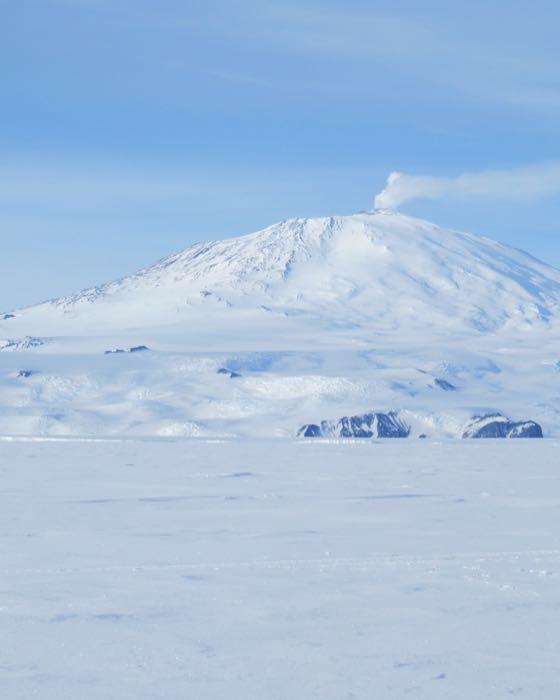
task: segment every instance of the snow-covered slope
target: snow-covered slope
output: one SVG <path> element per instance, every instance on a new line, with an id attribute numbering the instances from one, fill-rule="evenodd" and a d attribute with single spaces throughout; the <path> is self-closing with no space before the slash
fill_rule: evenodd
<path id="1" fill-rule="evenodd" d="M 191 247 L 129 277 L 81 293 L 7 314 L 0 322 L 0 434 L 121 434 L 179 436 L 237 435 L 294 436 L 303 424 L 336 423 L 343 417 L 396 412 L 410 429 L 410 436 L 462 436 L 474 415 L 500 414 L 514 421 L 538 420 L 546 435 L 560 434 L 560 272 L 525 253 L 475 235 L 455 232 L 395 212 L 377 211 L 345 217 L 288 220 L 251 235 Z M 149 350 L 132 353 L 129 348 L 146 346 Z"/>
<path id="2" fill-rule="evenodd" d="M 207 324 L 209 314 L 230 321 L 251 312 L 257 327 L 261 321 L 267 334 L 274 325 L 281 334 L 288 325 L 281 319 L 302 317 L 305 322 L 319 323 L 323 327 L 365 329 L 367 333 L 435 329 L 457 332 L 492 331 L 503 328 L 526 329 L 545 324 L 560 313 L 560 272 L 524 253 L 479 236 L 446 230 L 430 223 L 393 212 L 375 211 L 354 216 L 287 220 L 254 234 L 211 243 L 197 244 L 130 277 L 22 311 L 10 320 L 10 328 L 25 325 L 25 335 L 41 335 L 47 326 L 50 335 L 111 331 L 115 328 L 147 328 Z"/>

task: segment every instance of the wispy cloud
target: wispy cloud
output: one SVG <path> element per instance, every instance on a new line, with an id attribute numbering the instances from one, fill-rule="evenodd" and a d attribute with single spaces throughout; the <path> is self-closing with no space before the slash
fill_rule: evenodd
<path id="1" fill-rule="evenodd" d="M 396 172 L 391 173 L 388 178 L 386 187 L 375 197 L 375 207 L 381 208 L 395 209 L 410 201 L 417 199 L 466 198 L 533 199 L 560 195 L 560 161 L 532 165 L 510 170 L 500 170 L 465 173 L 454 178 L 423 175 L 412 175 Z"/>
<path id="2" fill-rule="evenodd" d="M 315 7 L 283 2 L 268 4 L 268 27 L 265 27 L 267 40 L 288 50 L 321 55 L 329 54 L 335 58 L 365 59 L 373 57 L 401 61 L 421 47 L 429 54 L 433 51 L 434 34 L 430 27 L 411 18 L 385 12 L 366 11 L 358 12 L 349 8 Z"/>
<path id="3" fill-rule="evenodd" d="M 496 32 L 491 29 L 503 21 L 503 12 L 491 4 L 475 2 L 478 8 L 463 11 L 449 7 L 442 11 L 439 3 L 428 0 L 420 9 L 413 6 L 399 12 L 389 2 L 369 3 L 320 2 L 316 0 L 221 0 L 208 3 L 187 3 L 177 0 L 155 3 L 145 0 L 50 0 L 73 11 L 121 21 L 131 46 L 130 60 L 207 76 L 210 80 L 234 82 L 258 89 L 266 85 L 294 96 L 300 87 L 308 95 L 324 94 L 324 83 L 339 96 L 363 99 L 406 100 L 419 93 L 425 96 L 427 91 L 485 105 L 494 104 L 555 115 L 560 107 L 556 66 L 560 57 L 552 20 L 533 15 L 529 24 L 519 6 L 508 8 L 508 31 Z M 146 30 L 151 34 L 148 46 L 144 40 Z M 319 69 L 326 60 L 328 70 Z"/>

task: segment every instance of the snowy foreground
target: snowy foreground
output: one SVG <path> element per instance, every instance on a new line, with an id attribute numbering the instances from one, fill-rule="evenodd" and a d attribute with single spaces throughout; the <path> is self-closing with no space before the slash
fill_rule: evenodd
<path id="1" fill-rule="evenodd" d="M 48 441 L 0 441 L 2 566 L 1 593 L 0 697 L 11 700 L 46 699 L 270 700 L 431 698 L 458 699 L 524 697 L 534 700 L 559 698 L 560 610 L 560 474 L 558 441 L 366 442 Z"/>

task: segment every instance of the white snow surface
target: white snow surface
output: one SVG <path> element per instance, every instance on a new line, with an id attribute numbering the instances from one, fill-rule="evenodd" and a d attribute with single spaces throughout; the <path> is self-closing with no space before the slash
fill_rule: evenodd
<path id="1" fill-rule="evenodd" d="M 358 700 L 516 698 L 551 700 L 560 694 L 557 666 L 560 651 L 558 591 L 560 578 L 558 441 L 464 441 L 460 442 L 396 441 L 326 442 L 262 441 L 105 441 L 38 439 L 0 441 L 2 562 L 1 595 L 0 696 L 10 700 L 108 700 L 167 700 L 178 698 L 244 700 Z"/>
<path id="2" fill-rule="evenodd" d="M 94 328 L 107 329 L 163 326 L 199 322 L 201 314 L 215 314 L 231 308 L 226 316 L 234 317 L 244 311 L 260 312 L 260 317 L 300 315 L 311 321 L 323 320 L 327 324 L 381 331 L 408 330 L 415 327 L 491 330 L 502 327 L 529 328 L 557 314 L 560 307 L 560 272 L 524 253 L 479 236 L 446 230 L 431 223 L 389 211 L 378 210 L 353 216 L 287 220 L 254 234 L 210 243 L 197 244 L 127 278 L 23 311 L 19 317 L 40 326 L 71 328 L 73 334 L 84 327 L 88 335 Z"/>
<path id="3" fill-rule="evenodd" d="M 376 211 L 344 217 L 289 220 L 247 236 L 197 245 L 126 278 L 65 298 L 14 311 L 0 323 L 0 434 L 26 435 L 247 436 L 294 436 L 301 425 L 369 411 L 398 411 L 412 427 L 411 435 L 458 436 L 473 414 L 501 412 L 515 420 L 538 420 L 548 436 L 560 435 L 560 272 L 527 254 L 479 236 L 446 230 L 433 224 L 391 211 Z M 149 346 L 148 352 L 103 354 L 107 351 L 139 346 Z M 458 391 L 444 392 L 436 379 L 449 381 Z M 217 375 L 219 368 L 234 370 L 240 377 Z"/>

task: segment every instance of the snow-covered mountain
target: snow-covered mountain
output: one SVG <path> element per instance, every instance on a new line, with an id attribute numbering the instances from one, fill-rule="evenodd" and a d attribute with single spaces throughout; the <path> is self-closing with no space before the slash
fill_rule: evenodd
<path id="1" fill-rule="evenodd" d="M 129 277 L 69 297 L 10 312 L 0 319 L 0 434 L 219 436 L 230 435 L 295 436 L 302 426 L 319 426 L 314 433 L 338 435 L 336 426 L 358 425 L 360 434 L 379 435 L 380 416 L 392 416 L 410 437 L 464 436 L 484 415 L 511 427 L 537 421 L 546 435 L 560 435 L 560 272 L 527 254 L 479 236 L 452 231 L 395 212 L 377 211 L 344 217 L 287 220 L 254 234 L 193 246 Z"/>
<path id="2" fill-rule="evenodd" d="M 63 325 L 59 332 L 108 331 L 118 328 L 148 328 L 207 323 L 210 316 L 234 319 L 238 313 L 255 312 L 254 323 L 269 334 L 271 318 L 280 334 L 286 328 L 281 319 L 300 317 L 307 323 L 370 333 L 434 329 L 447 332 L 484 332 L 510 328 L 528 329 L 551 322 L 560 312 L 560 272 L 522 252 L 483 237 L 452 231 L 392 211 L 376 211 L 351 216 L 287 220 L 251 235 L 195 245 L 127 278 L 19 312 L 10 327 L 25 325 L 27 335 L 43 334 L 44 321 L 50 329 Z"/>

